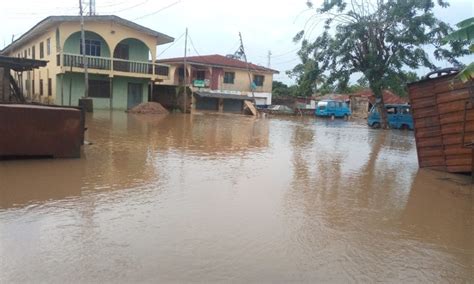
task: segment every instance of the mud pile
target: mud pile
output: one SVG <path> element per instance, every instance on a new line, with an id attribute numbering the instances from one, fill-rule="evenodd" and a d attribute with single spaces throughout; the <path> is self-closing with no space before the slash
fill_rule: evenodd
<path id="1" fill-rule="evenodd" d="M 145 102 L 147 103 L 142 103 L 134 107 L 127 111 L 128 113 L 139 114 L 167 114 L 170 112 L 169 111 L 165 109 L 162 105 L 156 102 Z"/>

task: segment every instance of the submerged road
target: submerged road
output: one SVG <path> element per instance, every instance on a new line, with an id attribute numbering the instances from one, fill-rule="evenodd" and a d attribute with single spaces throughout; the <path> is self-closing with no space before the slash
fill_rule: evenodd
<path id="1" fill-rule="evenodd" d="M 84 146 L 82 159 L 9 161 L 0 162 L 0 283 L 31 282 L 63 283 L 68 282 L 260 282 L 472 282 L 474 273 L 474 206 L 470 178 L 418 169 L 413 132 L 373 130 L 358 122 L 319 120 L 311 117 L 257 119 L 239 116 L 203 115 L 134 116 L 119 112 L 97 112 L 88 117 L 87 140 L 94 144 Z"/>

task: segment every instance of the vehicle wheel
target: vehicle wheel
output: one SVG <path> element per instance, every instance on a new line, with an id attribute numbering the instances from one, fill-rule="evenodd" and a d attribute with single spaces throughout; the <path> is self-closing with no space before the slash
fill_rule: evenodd
<path id="1" fill-rule="evenodd" d="M 400 129 L 403 130 L 409 130 L 409 129 L 408 125 L 404 124 L 402 125 L 401 125 Z"/>
<path id="2" fill-rule="evenodd" d="M 377 129 L 381 127 L 381 124 L 379 122 L 375 122 L 372 124 L 372 128 Z"/>

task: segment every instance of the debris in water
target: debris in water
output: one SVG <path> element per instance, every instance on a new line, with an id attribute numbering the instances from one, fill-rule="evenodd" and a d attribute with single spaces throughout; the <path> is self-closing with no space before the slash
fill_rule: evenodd
<path id="1" fill-rule="evenodd" d="M 147 103 L 142 103 L 134 107 L 127 111 L 127 112 L 135 114 L 167 114 L 170 112 L 164 108 L 160 103 L 154 102 L 145 102 Z"/>

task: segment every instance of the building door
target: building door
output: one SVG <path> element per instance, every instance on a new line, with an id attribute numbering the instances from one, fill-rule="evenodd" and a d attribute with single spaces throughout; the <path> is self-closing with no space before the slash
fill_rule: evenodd
<path id="1" fill-rule="evenodd" d="M 122 61 L 118 60 L 114 60 L 114 70 L 118 71 L 129 72 L 130 70 L 130 62 L 128 62 L 129 58 L 129 46 L 125 44 L 118 44 L 114 51 L 114 58 L 124 60 Z"/>
<path id="2" fill-rule="evenodd" d="M 128 94 L 127 107 L 128 109 L 132 108 L 137 105 L 141 103 L 142 103 L 143 96 L 142 95 L 142 84 L 133 83 L 129 83 L 128 86 Z"/>

